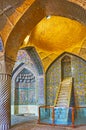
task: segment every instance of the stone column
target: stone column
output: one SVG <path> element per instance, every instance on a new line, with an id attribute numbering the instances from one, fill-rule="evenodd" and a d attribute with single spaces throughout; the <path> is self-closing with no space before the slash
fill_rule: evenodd
<path id="1" fill-rule="evenodd" d="M 9 130 L 11 123 L 11 74 L 13 66 L 11 60 L 8 60 L 10 59 L 5 57 L 5 56 L 1 56 L 3 57 L 0 57 L 0 130 Z"/>
<path id="2" fill-rule="evenodd" d="M 11 118 L 10 117 L 10 109 L 11 111 L 10 106 L 10 102 L 11 96 L 10 98 L 11 92 L 11 86 L 10 88 L 11 81 L 10 83 L 11 79 L 11 75 L 2 73 L 0 73 L 0 130 L 9 130 Z"/>

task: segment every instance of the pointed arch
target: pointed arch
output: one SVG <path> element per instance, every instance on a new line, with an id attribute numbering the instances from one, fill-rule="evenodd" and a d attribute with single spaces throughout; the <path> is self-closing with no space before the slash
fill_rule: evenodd
<path id="1" fill-rule="evenodd" d="M 32 46 L 28 46 L 30 47 L 26 47 L 24 48 L 28 54 L 29 54 L 35 65 L 38 71 L 39 75 L 43 75 L 44 71 L 43 72 L 43 67 L 42 62 L 37 52 L 36 53 L 36 49 Z"/>
<path id="2" fill-rule="evenodd" d="M 74 80 L 74 89 L 76 90 L 74 90 L 76 94 L 75 97 L 76 95 L 75 100 L 76 100 L 75 102 L 76 106 L 84 106 L 85 104 L 85 103 L 80 97 L 81 97 L 79 92 L 78 94 L 77 91 L 77 90 L 82 93 L 82 97 L 85 98 L 85 95 L 83 95 L 83 91 L 85 91 L 86 87 L 85 80 L 84 80 L 86 76 L 86 60 L 85 60 L 78 56 L 71 53 L 65 52 L 63 53 L 52 62 L 52 63 L 48 68 L 46 72 L 46 92 L 47 90 L 46 97 L 46 104 L 49 105 L 54 105 L 54 101 L 56 96 L 56 93 L 58 89 L 58 87 L 62 80 L 62 74 L 62 70 L 64 66 L 61 67 L 61 62 L 63 61 L 64 64 L 68 59 L 68 63 L 66 64 L 67 70 L 67 72 L 65 76 L 63 76 L 64 79 L 67 76 L 71 76 Z M 67 64 L 69 64 L 69 71 L 68 68 Z M 70 63 L 71 60 L 71 65 Z M 78 99 L 80 98 L 80 100 Z"/>
<path id="3" fill-rule="evenodd" d="M 68 77 L 71 77 L 72 76 L 71 71 L 71 57 L 67 55 L 65 55 L 61 60 L 61 78 L 62 80 Z"/>
<path id="4" fill-rule="evenodd" d="M 12 96 L 11 106 L 12 114 L 17 114 L 21 111 L 21 107 L 24 105 L 28 105 L 28 109 L 34 105 L 34 108 L 35 106 L 37 110 L 38 109 L 38 105 L 41 104 L 41 105 L 45 104 L 44 93 L 44 74 L 41 61 L 40 58 L 37 53 L 35 49 L 36 48 L 30 47 L 26 47 L 28 48 L 24 48 L 20 50 L 17 57 L 18 57 L 17 60 L 18 60 L 15 65 L 13 70 L 12 77 L 12 87 L 11 91 L 12 95 L 11 98 Z M 22 102 L 20 98 L 21 97 L 23 96 L 18 96 L 24 92 L 24 93 L 26 93 L 27 100 L 26 100 Z M 38 117 L 38 111 L 36 114 L 36 110 L 35 113 Z M 33 96 L 29 96 L 31 93 L 32 95 Z M 26 86 L 25 89 L 24 88 L 25 85 Z M 22 89 L 21 87 L 23 86 L 23 88 Z M 25 90 L 23 92 L 23 89 Z M 26 90 L 27 87 L 27 92 Z M 27 94 L 29 93 L 29 95 Z"/>
<path id="5" fill-rule="evenodd" d="M 45 17 L 49 15 L 61 16 L 66 17 L 72 19 L 74 19 L 84 24 L 86 24 L 86 19 L 85 21 L 86 15 L 86 10 L 85 10 L 81 7 L 80 6 L 68 1 L 60 0 L 56 1 L 58 0 L 37 0 L 29 7 L 28 8 L 23 15 L 16 24 L 14 28 L 12 29 L 11 33 L 10 33 L 5 45 L 6 45 L 5 49 L 6 51 L 6 55 L 11 58 L 14 59 L 16 58 L 16 55 L 19 48 L 23 42 L 23 41 L 27 35 L 28 34 L 29 34 L 38 23 L 41 20 Z M 12 51 L 9 51 L 10 50 Z"/>

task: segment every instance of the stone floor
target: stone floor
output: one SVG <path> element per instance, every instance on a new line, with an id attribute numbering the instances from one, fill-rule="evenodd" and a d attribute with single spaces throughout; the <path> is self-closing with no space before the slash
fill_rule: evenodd
<path id="1" fill-rule="evenodd" d="M 38 119 L 35 115 L 34 117 L 34 114 L 21 114 L 19 115 L 12 115 L 11 118 L 11 126 L 18 124 L 19 124 L 32 121 L 34 120 L 34 121 Z"/>
<path id="2" fill-rule="evenodd" d="M 45 125 L 37 124 L 37 121 L 29 121 L 29 122 L 15 125 L 13 126 L 12 127 L 10 130 L 86 130 L 86 126 L 81 126 L 74 128 L 69 127 L 55 126 Z"/>
<path id="3" fill-rule="evenodd" d="M 54 126 L 46 125 L 38 124 L 38 120 L 36 116 L 32 115 L 14 115 L 16 116 L 12 116 L 11 119 L 11 129 L 9 130 L 86 130 L 86 126 L 79 126 L 75 128 L 67 127 L 58 126 Z"/>

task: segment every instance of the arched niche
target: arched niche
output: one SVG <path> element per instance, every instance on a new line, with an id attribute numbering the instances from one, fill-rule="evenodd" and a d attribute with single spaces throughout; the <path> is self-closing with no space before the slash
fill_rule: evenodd
<path id="1" fill-rule="evenodd" d="M 63 53 L 52 62 L 52 63 L 48 68 L 46 72 L 46 105 L 54 105 L 54 102 L 56 97 L 56 93 L 58 89 L 58 87 L 62 80 L 62 71 L 63 71 L 63 75 L 65 72 L 61 69 L 63 69 L 62 67 L 66 67 L 67 71 L 68 71 L 63 78 L 67 77 L 65 76 L 68 75 L 66 76 L 71 76 L 73 79 L 74 95 L 75 102 L 75 106 L 79 107 L 84 106 L 86 106 L 86 82 L 85 84 L 86 80 L 86 60 L 82 59 L 82 58 L 75 55 L 74 54 L 65 52 L 66 53 Z M 69 66 L 69 69 L 67 69 L 68 68 Z M 63 66 L 62 65 L 63 63 Z"/>
<path id="2" fill-rule="evenodd" d="M 16 96 L 15 100 L 15 104 L 18 105 L 25 105 L 36 104 L 35 89 L 35 85 L 36 87 L 35 83 L 36 83 L 34 74 L 29 70 L 28 71 L 25 67 L 17 76 L 15 79 L 15 98 Z"/>
<path id="3" fill-rule="evenodd" d="M 71 71 L 71 57 L 67 55 L 66 55 L 62 58 L 61 63 L 61 75 L 62 81 L 64 79 L 72 76 Z"/>
<path id="4" fill-rule="evenodd" d="M 11 94 L 12 92 L 11 101 L 11 113 L 13 114 L 30 113 L 35 113 L 38 117 L 38 107 L 39 105 L 43 105 L 45 104 L 44 93 L 44 76 L 42 66 L 39 59 L 39 62 L 38 60 L 39 58 L 37 54 L 36 56 L 36 51 L 34 50 L 30 51 L 23 49 L 24 50 L 19 50 L 19 53 L 17 57 L 17 62 L 15 64 L 12 74 L 12 85 Z M 33 55 L 35 52 L 35 58 Z M 35 59 L 35 60 L 32 59 L 36 58 Z"/>

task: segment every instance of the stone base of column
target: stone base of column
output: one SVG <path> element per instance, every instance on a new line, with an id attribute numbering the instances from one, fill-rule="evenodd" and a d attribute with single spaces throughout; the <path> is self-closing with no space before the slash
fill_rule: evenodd
<path id="1" fill-rule="evenodd" d="M 0 130 L 9 130 L 10 129 L 10 125 L 8 124 L 0 124 Z"/>

